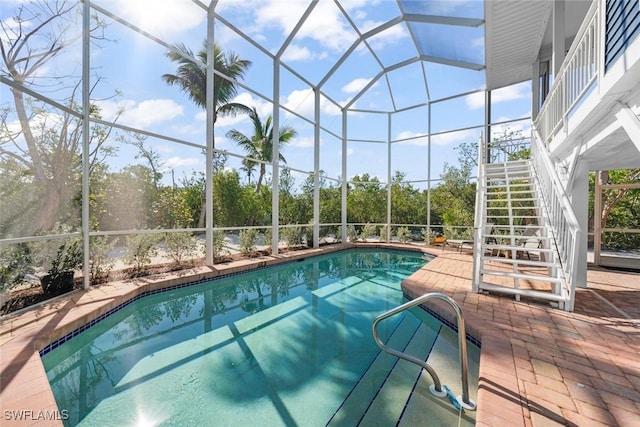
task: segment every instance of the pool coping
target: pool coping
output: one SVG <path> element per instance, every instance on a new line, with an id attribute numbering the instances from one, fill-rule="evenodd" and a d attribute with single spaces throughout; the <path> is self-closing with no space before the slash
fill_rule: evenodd
<path id="1" fill-rule="evenodd" d="M 180 272 L 109 283 L 86 290 L 78 290 L 46 302 L 0 318 L 0 396 L 4 420 L 9 425 L 62 425 L 63 412 L 58 409 L 40 357 L 40 351 L 57 340 L 64 337 L 128 301 L 142 294 L 174 286 L 247 271 L 357 247 L 397 249 L 415 251 L 434 256 L 434 260 L 404 281 L 403 290 L 407 296 L 415 296 L 418 288 L 411 285 L 425 268 L 438 259 L 437 250 L 424 246 L 376 243 L 326 245 L 322 248 L 288 252 L 272 256 L 263 256 L 210 267 L 200 267 Z M 495 378 L 485 370 L 487 363 L 493 364 L 507 357 L 505 352 L 496 353 L 495 349 L 505 347 L 502 342 L 482 328 L 478 328 L 474 316 L 467 316 L 467 333 L 482 341 L 480 372 L 484 387 L 489 386 L 487 379 L 510 390 L 518 390 L 517 386 L 501 377 Z M 489 397 L 482 387 L 478 392 L 478 409 L 475 423 L 492 417 L 488 410 L 494 405 L 485 405 L 485 400 Z M 14 420 L 17 414 L 12 412 L 8 421 L 6 411 L 22 411 L 23 421 Z M 435 311 L 446 319 L 450 319 L 450 314 L 435 307 Z"/>

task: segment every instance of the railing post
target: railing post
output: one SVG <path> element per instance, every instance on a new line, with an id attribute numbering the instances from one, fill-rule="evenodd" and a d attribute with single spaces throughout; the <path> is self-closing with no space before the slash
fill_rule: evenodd
<path id="1" fill-rule="evenodd" d="M 430 374 L 434 382 L 434 386 L 430 388 L 430 392 L 439 397 L 445 397 L 448 393 L 443 391 L 439 378 L 433 369 L 426 362 L 386 346 L 381 340 L 377 330 L 378 324 L 383 320 L 425 302 L 430 299 L 438 299 L 444 301 L 452 307 L 456 315 L 458 334 L 462 389 L 462 395 L 457 397 L 458 403 L 465 409 L 472 410 L 476 410 L 476 404 L 469 398 L 468 383 L 468 362 L 466 340 L 466 333 L 464 316 L 461 309 L 455 301 L 450 297 L 441 293 L 432 292 L 421 296 L 377 316 L 372 325 L 372 331 L 375 342 L 383 351 L 422 367 Z"/>
<path id="2" fill-rule="evenodd" d="M 482 238 L 483 223 L 485 216 L 485 196 L 484 161 L 485 145 L 481 134 L 479 139 L 478 152 L 478 165 L 475 212 L 474 219 L 474 229 L 473 233 L 474 245 L 473 272 L 472 291 L 478 293 L 480 288 L 482 261 Z"/>

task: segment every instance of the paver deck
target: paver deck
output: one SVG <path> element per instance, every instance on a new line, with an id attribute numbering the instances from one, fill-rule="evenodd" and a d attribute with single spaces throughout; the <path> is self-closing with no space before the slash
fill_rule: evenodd
<path id="1" fill-rule="evenodd" d="M 471 288 L 472 259 L 470 255 L 436 249 L 423 249 L 439 256 L 402 283 L 405 293 L 411 297 L 435 291 L 449 295 L 461 305 L 467 319 L 467 331 L 482 341 L 477 420 L 479 426 L 630 426 L 640 426 L 640 285 L 640 274 L 590 269 L 588 273 L 589 288 L 577 290 L 574 313 L 568 313 L 525 298 L 518 302 L 511 297 L 472 293 Z M 43 347 L 143 291 L 244 269 L 256 262 L 263 265 L 311 255 L 307 252 L 288 256 L 267 257 L 227 267 L 226 271 L 197 270 L 194 277 L 177 276 L 110 284 L 74 293 L 15 315 L 0 319 L 0 402 L 2 425 L 60 425 L 62 414 L 57 407 L 38 353 Z M 441 310 L 444 317 L 450 316 L 449 310 Z M 341 249 L 345 246 L 335 246 L 329 250 Z"/>
<path id="2" fill-rule="evenodd" d="M 461 306 L 467 319 L 467 331 L 482 341 L 477 426 L 562 426 L 640 426 L 640 281 L 640 274 L 599 269 L 588 269 L 588 288 L 576 290 L 575 312 L 569 313 L 555 309 L 546 304 L 523 298 L 518 303 L 512 297 L 471 293 L 472 256 L 447 251 L 404 282 L 403 289 L 411 298 L 429 292 L 442 292 L 454 298 Z M 444 316 L 448 310 L 438 311 Z"/>

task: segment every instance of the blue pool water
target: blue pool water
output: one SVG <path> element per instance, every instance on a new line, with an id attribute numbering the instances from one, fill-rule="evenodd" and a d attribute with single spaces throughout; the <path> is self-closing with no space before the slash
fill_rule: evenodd
<path id="1" fill-rule="evenodd" d="M 136 300 L 41 357 L 59 408 L 70 413 L 66 425 L 105 425 L 248 426 L 395 425 L 405 407 L 419 376 L 419 367 L 411 374 L 392 374 L 394 366 L 407 370 L 398 360 L 379 351 L 372 338 L 371 325 L 375 316 L 404 302 L 399 283 L 427 262 L 422 254 L 402 251 L 348 250 L 158 293 Z M 390 318 L 381 325 L 380 336 L 401 346 L 415 345 L 428 358 L 442 325 L 421 310 Z M 399 388 L 386 397 L 380 391 L 383 384 Z M 371 404 L 378 395 L 387 400 L 378 408 Z"/>

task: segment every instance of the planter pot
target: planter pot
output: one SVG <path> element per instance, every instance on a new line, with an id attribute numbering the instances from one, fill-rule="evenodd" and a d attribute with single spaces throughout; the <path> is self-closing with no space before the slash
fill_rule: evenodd
<path id="1" fill-rule="evenodd" d="M 45 275 L 40 279 L 43 290 L 44 293 L 57 294 L 65 293 L 71 291 L 73 288 L 74 271 L 70 270 L 71 271 L 64 271 L 54 276 L 52 275 Z"/>

